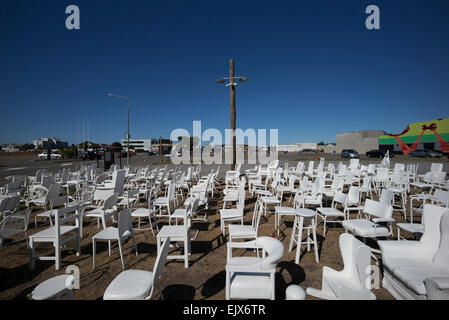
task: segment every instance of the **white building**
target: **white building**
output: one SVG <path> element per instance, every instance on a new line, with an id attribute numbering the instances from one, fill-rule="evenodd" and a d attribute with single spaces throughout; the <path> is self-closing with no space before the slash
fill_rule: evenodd
<path id="1" fill-rule="evenodd" d="M 41 138 L 37 140 L 33 140 L 33 143 L 36 148 L 40 148 L 45 149 L 49 148 L 54 149 L 59 149 L 68 147 L 68 143 L 60 141 L 60 139 L 52 137 L 53 138 Z"/>
<path id="2" fill-rule="evenodd" d="M 142 139 L 131 139 L 129 140 L 129 144 L 130 150 L 139 151 L 150 151 L 152 148 L 152 146 L 158 144 L 158 139 L 144 138 Z M 126 149 L 127 147 L 127 140 L 123 139 L 121 142 L 123 148 Z"/>

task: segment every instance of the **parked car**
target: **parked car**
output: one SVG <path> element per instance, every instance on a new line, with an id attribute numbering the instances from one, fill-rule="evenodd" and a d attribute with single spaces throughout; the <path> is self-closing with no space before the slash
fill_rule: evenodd
<path id="1" fill-rule="evenodd" d="M 386 154 L 388 150 L 379 149 L 375 150 L 371 150 L 367 152 L 366 151 L 366 156 L 372 158 L 381 158 L 385 157 Z M 390 152 L 389 155 L 390 157 L 394 157 L 394 154 Z"/>
<path id="2" fill-rule="evenodd" d="M 439 158 L 442 157 L 442 154 L 434 151 L 423 149 L 425 150 L 416 150 L 409 153 L 409 156 L 414 157 L 427 157 L 425 158 L 435 157 Z"/>
<path id="3" fill-rule="evenodd" d="M 350 149 L 343 149 L 341 153 L 341 157 L 344 158 L 359 158 L 360 156 L 356 150 Z"/>
<path id="4" fill-rule="evenodd" d="M 63 157 L 59 154 L 55 153 L 52 152 L 50 155 L 50 159 L 54 160 L 56 159 L 60 159 Z M 45 152 L 38 154 L 39 159 L 47 159 L 48 157 L 46 152 Z"/>

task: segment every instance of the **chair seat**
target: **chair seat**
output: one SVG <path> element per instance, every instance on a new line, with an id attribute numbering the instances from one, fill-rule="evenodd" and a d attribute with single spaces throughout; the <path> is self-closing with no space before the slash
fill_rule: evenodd
<path id="1" fill-rule="evenodd" d="M 238 209 L 221 209 L 220 212 L 220 217 L 223 219 L 237 218 L 241 218 L 242 216 Z"/>
<path id="2" fill-rule="evenodd" d="M 21 230 L 7 229 L 0 229 L 0 239 L 5 239 L 10 237 L 16 234 L 21 232 Z"/>
<path id="3" fill-rule="evenodd" d="M 442 277 L 449 278 L 449 270 L 424 259 L 409 258 L 393 258 L 387 257 L 385 260 L 385 266 L 408 287 L 413 290 L 416 294 L 425 295 L 426 293 L 425 282 L 426 278 L 435 277 Z"/>
<path id="4" fill-rule="evenodd" d="M 153 273 L 149 271 L 139 270 L 127 270 L 122 272 L 110 283 L 105 292 L 103 298 L 105 300 L 139 300 L 147 298 L 150 294 L 151 290 L 153 286 Z"/>
<path id="5" fill-rule="evenodd" d="M 180 238 L 184 237 L 186 233 L 186 229 L 184 225 L 168 225 L 170 226 L 164 225 L 157 235 L 157 237 L 160 237 L 165 238 L 170 237 L 172 241 L 176 238 Z"/>
<path id="6" fill-rule="evenodd" d="M 234 202 L 238 201 L 238 195 L 234 194 L 228 194 L 230 195 L 226 195 L 223 200 L 225 202 Z"/>
<path id="7" fill-rule="evenodd" d="M 118 228 L 114 227 L 107 227 L 107 228 L 99 232 L 92 237 L 93 239 L 98 240 L 118 240 Z M 124 240 L 128 238 L 131 234 L 129 231 L 126 231 L 122 236 L 122 240 Z"/>
<path id="8" fill-rule="evenodd" d="M 296 209 L 292 207 L 275 206 L 275 211 L 277 214 L 286 215 L 295 215 Z"/>
<path id="9" fill-rule="evenodd" d="M 281 200 L 280 200 L 275 197 L 263 197 L 262 200 L 265 204 L 276 204 L 281 203 Z"/>
<path id="10" fill-rule="evenodd" d="M 49 228 L 29 236 L 31 238 L 54 238 L 56 233 L 56 229 L 55 227 L 51 227 Z M 78 229 L 78 227 L 76 226 L 60 226 L 60 234 L 63 235 L 67 233 Z"/>
<path id="11" fill-rule="evenodd" d="M 103 213 L 103 210 L 99 208 L 98 208 L 96 209 L 95 209 L 86 213 L 84 216 L 87 217 L 102 217 Z M 111 215 L 117 212 L 113 209 L 108 209 L 104 211 L 104 215 L 106 216 Z"/>
<path id="12" fill-rule="evenodd" d="M 137 209 L 131 213 L 131 216 L 134 217 L 147 217 L 155 212 L 154 211 L 154 210 L 146 208 L 139 208 Z"/>
<path id="13" fill-rule="evenodd" d="M 122 199 L 118 204 L 117 202 L 117 206 L 124 206 L 128 205 L 128 199 L 126 198 L 124 199 Z M 129 198 L 129 203 L 135 203 L 139 200 L 136 198 Z"/>
<path id="14" fill-rule="evenodd" d="M 424 225 L 420 223 L 398 223 L 397 226 L 402 229 L 411 233 L 424 233 Z"/>
<path id="15" fill-rule="evenodd" d="M 228 226 L 229 230 L 229 233 L 230 237 L 256 237 L 257 235 L 257 231 L 253 229 L 254 228 L 250 225 L 240 225 L 232 224 Z"/>
<path id="16" fill-rule="evenodd" d="M 256 274 L 246 275 L 242 273 L 234 273 L 231 278 L 230 293 L 230 298 L 255 299 L 271 299 L 271 289 L 270 276 L 267 274 Z"/>
<path id="17" fill-rule="evenodd" d="M 360 236 L 365 237 L 370 237 L 385 236 L 389 235 L 389 231 L 387 228 L 366 219 L 351 219 L 343 221 L 343 227 L 348 230 Z"/>
<path id="18" fill-rule="evenodd" d="M 184 218 L 186 215 L 186 209 L 178 208 L 180 209 L 176 209 L 173 214 L 170 215 L 170 218 Z"/>
<path id="19" fill-rule="evenodd" d="M 31 294 L 33 300 L 44 300 L 49 299 L 68 290 L 68 285 L 73 282 L 73 276 L 68 274 L 60 275 L 49 279 L 41 283 L 33 290 Z"/>
<path id="20" fill-rule="evenodd" d="M 168 201 L 169 201 L 167 197 L 160 197 L 158 198 L 154 201 L 153 205 L 166 205 Z"/>
<path id="21" fill-rule="evenodd" d="M 345 216 L 343 212 L 340 211 L 335 208 L 317 208 L 317 211 L 324 216 L 326 216 L 339 217 L 339 216 L 343 217 Z"/>

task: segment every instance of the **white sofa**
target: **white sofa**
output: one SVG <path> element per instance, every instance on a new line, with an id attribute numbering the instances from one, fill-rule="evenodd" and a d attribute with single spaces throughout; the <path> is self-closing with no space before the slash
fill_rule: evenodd
<path id="1" fill-rule="evenodd" d="M 447 281 L 449 277 L 449 209 L 429 204 L 424 206 L 423 216 L 425 229 L 420 241 L 378 241 L 382 254 L 384 273 L 382 286 L 386 289 L 398 300 L 424 300 L 429 299 L 426 289 L 426 279 L 434 278 L 431 280 L 438 282 L 436 287 L 440 290 L 445 290 Z"/>

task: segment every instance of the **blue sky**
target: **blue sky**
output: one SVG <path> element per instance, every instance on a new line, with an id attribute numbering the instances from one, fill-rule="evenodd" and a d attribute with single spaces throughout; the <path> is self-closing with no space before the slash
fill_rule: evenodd
<path id="1" fill-rule="evenodd" d="M 223 130 L 230 127 L 229 90 L 214 81 L 228 74 L 229 58 L 235 58 L 236 74 L 248 77 L 248 81 L 237 86 L 237 127 L 244 129 L 251 128 L 279 129 L 279 143 L 335 141 L 335 133 L 357 130 L 380 129 L 399 134 L 410 122 L 429 120 L 448 116 L 449 86 L 449 1 L 426 0 L 412 1 L 394 0 L 298 1 L 232 1 L 200 1 L 34 0 L 1 0 L 0 5 L 0 119 L 0 143 L 29 142 L 39 137 L 54 136 L 71 143 L 77 143 L 77 122 L 90 123 L 91 141 L 111 143 L 124 137 L 126 126 L 126 101 L 107 97 L 108 92 L 131 97 L 131 138 L 168 137 L 174 128 L 185 128 L 192 132 L 192 120 L 202 120 L 202 127 Z M 81 30 L 67 30 L 65 8 L 71 4 L 79 5 L 81 13 Z M 365 29 L 365 8 L 371 4 L 379 5 L 381 30 Z"/>

